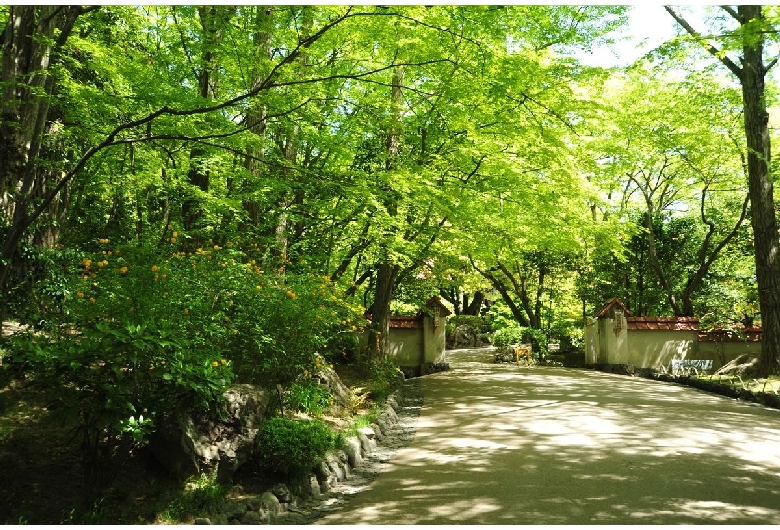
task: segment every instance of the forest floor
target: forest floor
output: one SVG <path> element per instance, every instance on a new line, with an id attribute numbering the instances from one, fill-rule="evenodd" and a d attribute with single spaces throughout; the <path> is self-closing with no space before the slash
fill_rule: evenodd
<path id="1" fill-rule="evenodd" d="M 79 438 L 74 419 L 57 406 L 57 389 L 43 388 L 33 380 L 18 378 L 0 383 L 0 524 L 142 524 L 192 522 L 192 510 L 225 495 L 225 489 L 214 493 L 214 499 L 207 498 L 208 493 L 197 499 L 188 498 L 186 483 L 173 479 L 146 449 L 139 450 L 122 467 L 110 491 L 95 502 L 86 502 Z M 239 470 L 230 488 L 247 493 L 261 493 L 280 480 L 260 473 Z M 348 389 L 362 384 L 356 373 L 347 367 L 336 368 Z M 365 414 L 372 404 L 369 400 L 353 412 L 354 416 Z"/>

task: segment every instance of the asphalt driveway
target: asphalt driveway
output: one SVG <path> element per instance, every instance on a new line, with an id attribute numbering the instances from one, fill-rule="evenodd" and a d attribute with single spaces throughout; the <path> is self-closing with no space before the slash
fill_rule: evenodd
<path id="1" fill-rule="evenodd" d="M 412 443 L 397 452 L 376 480 L 337 510 L 320 518 L 318 524 L 780 524 L 780 411 L 667 383 L 584 370 L 493 364 L 490 350 L 460 350 L 447 353 L 452 370 L 422 378 L 423 404 Z"/>

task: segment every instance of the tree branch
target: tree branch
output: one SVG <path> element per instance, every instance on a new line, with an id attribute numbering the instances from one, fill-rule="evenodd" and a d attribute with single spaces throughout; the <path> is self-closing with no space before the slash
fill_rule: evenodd
<path id="1" fill-rule="evenodd" d="M 720 50 L 710 43 L 700 34 L 684 19 L 680 16 L 669 6 L 664 6 L 664 8 L 675 20 L 678 24 L 684 28 L 686 32 L 699 42 L 709 53 L 719 60 L 741 80 L 743 75 L 743 70 L 726 56 L 722 54 Z"/>

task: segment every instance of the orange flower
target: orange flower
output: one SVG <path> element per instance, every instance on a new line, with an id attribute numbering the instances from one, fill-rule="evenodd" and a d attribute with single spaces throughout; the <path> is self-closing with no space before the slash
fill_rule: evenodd
<path id="1" fill-rule="evenodd" d="M 160 270 L 158 266 L 157 265 L 153 265 L 151 268 L 151 271 L 154 272 L 158 272 Z"/>
<path id="2" fill-rule="evenodd" d="M 123 275 L 127 274 L 128 270 L 128 267 L 126 266 L 124 266 L 120 268 L 120 273 Z"/>
<path id="3" fill-rule="evenodd" d="M 77 291 L 77 297 L 80 298 L 84 298 L 84 296 L 85 296 L 83 292 L 79 291 L 78 293 Z"/>

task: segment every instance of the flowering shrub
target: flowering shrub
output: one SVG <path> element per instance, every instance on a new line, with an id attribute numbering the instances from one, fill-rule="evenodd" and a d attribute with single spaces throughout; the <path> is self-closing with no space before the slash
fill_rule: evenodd
<path id="1" fill-rule="evenodd" d="M 347 303 L 336 285 L 317 275 L 290 275 L 281 270 L 267 272 L 246 253 L 217 245 L 187 253 L 178 250 L 175 231 L 166 246 L 116 246 L 104 238 L 96 242 L 97 251 L 81 257 L 80 272 L 62 306 L 74 332 L 54 336 L 32 336 L 16 342 L 16 353 L 41 377 L 64 383 L 75 395 L 68 400 L 78 408 L 85 439 L 95 461 L 117 454 L 119 444 L 129 451 L 133 444 L 142 443 L 154 428 L 154 419 L 179 407 L 192 407 L 218 412 L 222 394 L 236 377 L 242 381 L 286 386 L 307 373 L 314 372 L 341 334 L 358 332 L 363 307 Z M 320 406 L 319 397 L 310 393 L 310 406 Z"/>

